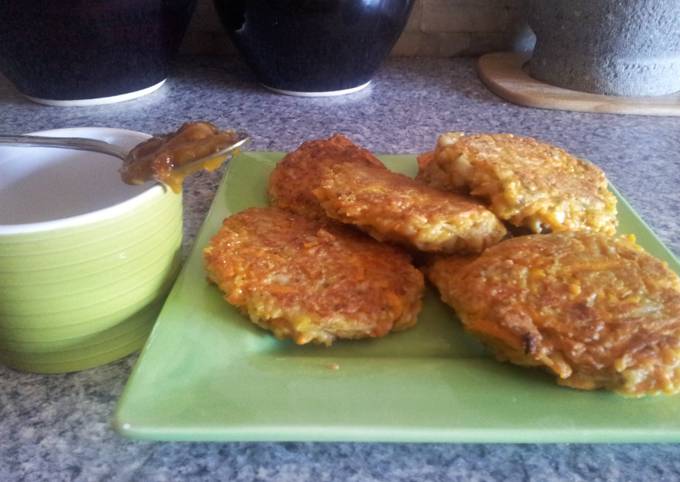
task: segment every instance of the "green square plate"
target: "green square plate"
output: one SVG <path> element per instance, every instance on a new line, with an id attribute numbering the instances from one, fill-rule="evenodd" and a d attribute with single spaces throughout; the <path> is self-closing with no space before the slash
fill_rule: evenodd
<path id="1" fill-rule="evenodd" d="M 557 386 L 551 377 L 536 369 L 524 369 L 494 361 L 476 340 L 463 333 L 452 311 L 439 301 L 434 291 L 428 290 L 417 328 L 377 340 L 340 342 L 331 347 L 299 346 L 277 339 L 256 327 L 223 300 L 219 291 L 206 281 L 202 263 L 202 249 L 227 216 L 250 206 L 266 204 L 266 184 L 269 173 L 282 153 L 258 152 L 243 154 L 231 162 L 194 247 L 162 311 L 119 402 L 113 426 L 123 435 L 143 439 L 199 441 L 285 441 L 548 442 L 680 442 L 680 395 L 628 399 L 605 391 L 585 392 Z M 650 252 L 668 262 L 677 273 L 680 264 L 619 195 L 620 231 L 636 234 L 639 242 Z M 411 175 L 416 169 L 414 156 L 382 156 L 387 166 Z"/>

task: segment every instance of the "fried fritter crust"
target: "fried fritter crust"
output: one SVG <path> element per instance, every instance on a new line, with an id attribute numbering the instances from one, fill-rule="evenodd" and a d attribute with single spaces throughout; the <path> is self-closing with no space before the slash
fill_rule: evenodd
<path id="1" fill-rule="evenodd" d="M 558 383 L 580 389 L 608 388 L 632 396 L 660 393 L 672 394 L 680 391 L 680 278 L 663 262 L 642 251 L 629 237 L 610 238 L 600 233 L 573 232 L 524 236 L 508 240 L 490 248 L 477 258 L 464 260 L 459 257 L 439 258 L 427 271 L 428 277 L 438 288 L 444 301 L 455 309 L 466 329 L 486 341 L 500 358 L 520 365 L 543 366 L 558 376 Z"/>
<path id="2" fill-rule="evenodd" d="M 464 196 L 432 188 L 407 176 L 371 166 L 343 163 L 327 168 L 320 181 L 320 186 L 313 191 L 328 217 L 357 226 L 378 240 L 394 242 L 426 252 L 467 253 L 478 253 L 487 247 L 500 241 L 507 233 L 502 223 L 480 203 Z"/>
<path id="3" fill-rule="evenodd" d="M 607 188 L 607 181 L 603 172 L 591 163 L 577 158 L 562 149 L 530 138 L 507 134 L 480 134 L 468 135 L 458 132 L 451 132 L 439 136 L 433 156 L 423 156 L 417 179 L 437 187 L 470 194 L 485 201 L 491 210 L 501 219 L 519 227 L 525 227 L 536 233 L 584 230 L 614 234 L 617 226 L 616 209 L 616 198 Z"/>
<path id="4" fill-rule="evenodd" d="M 312 342 L 330 345 L 337 337 L 350 339 L 383 336 L 392 330 L 402 330 L 414 326 L 420 308 L 424 284 L 423 275 L 409 263 L 409 256 L 396 248 L 381 244 L 362 234 L 336 224 L 325 224 L 276 208 L 250 208 L 225 219 L 221 228 L 204 250 L 204 261 L 208 276 L 225 294 L 225 299 L 247 314 L 254 323 L 273 332 L 279 338 L 292 338 L 298 345 Z"/>
<path id="5" fill-rule="evenodd" d="M 286 155 L 277 165 L 269 178 L 268 193 L 272 205 L 315 219 L 326 219 L 325 214 L 312 192 L 318 185 L 321 175 L 326 168 L 335 164 L 349 162 L 361 165 L 370 165 L 384 168 L 383 163 L 367 150 L 360 147 L 351 142 L 347 137 L 341 134 L 336 134 L 327 139 L 306 141 L 294 151 Z"/>

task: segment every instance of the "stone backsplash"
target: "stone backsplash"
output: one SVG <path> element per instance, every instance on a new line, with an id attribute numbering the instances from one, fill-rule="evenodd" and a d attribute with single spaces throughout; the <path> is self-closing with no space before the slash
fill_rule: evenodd
<path id="1" fill-rule="evenodd" d="M 475 55 L 487 52 L 521 48 L 527 41 L 527 35 L 524 23 L 524 0 L 417 0 L 406 28 L 393 50 L 391 55 L 400 56 L 420 56 L 441 57 Z M 187 34 L 182 47 L 182 52 L 188 54 L 234 54 L 235 52 L 219 22 L 211 0 L 199 0 Z"/>

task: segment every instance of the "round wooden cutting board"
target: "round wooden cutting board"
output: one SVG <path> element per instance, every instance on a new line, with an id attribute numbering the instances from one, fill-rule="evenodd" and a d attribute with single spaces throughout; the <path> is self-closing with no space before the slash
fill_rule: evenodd
<path id="1" fill-rule="evenodd" d="M 524 67 L 531 55 L 509 52 L 485 54 L 478 61 L 478 73 L 484 84 L 493 92 L 502 98 L 519 105 L 538 108 L 574 111 L 621 114 L 669 116 L 680 116 L 680 92 L 674 94 L 662 96 L 630 97 L 602 95 L 571 90 L 544 83 L 529 76 Z"/>

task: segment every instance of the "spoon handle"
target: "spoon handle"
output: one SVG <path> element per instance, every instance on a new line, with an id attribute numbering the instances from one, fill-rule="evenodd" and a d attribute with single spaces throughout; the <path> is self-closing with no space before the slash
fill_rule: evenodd
<path id="1" fill-rule="evenodd" d="M 123 160 L 125 159 L 127 152 L 118 147 L 103 141 L 93 139 L 79 138 L 57 137 L 32 136 L 28 135 L 0 135 L 0 145 L 7 145 L 23 147 L 48 147 L 90 151 L 97 152 L 113 156 Z"/>

